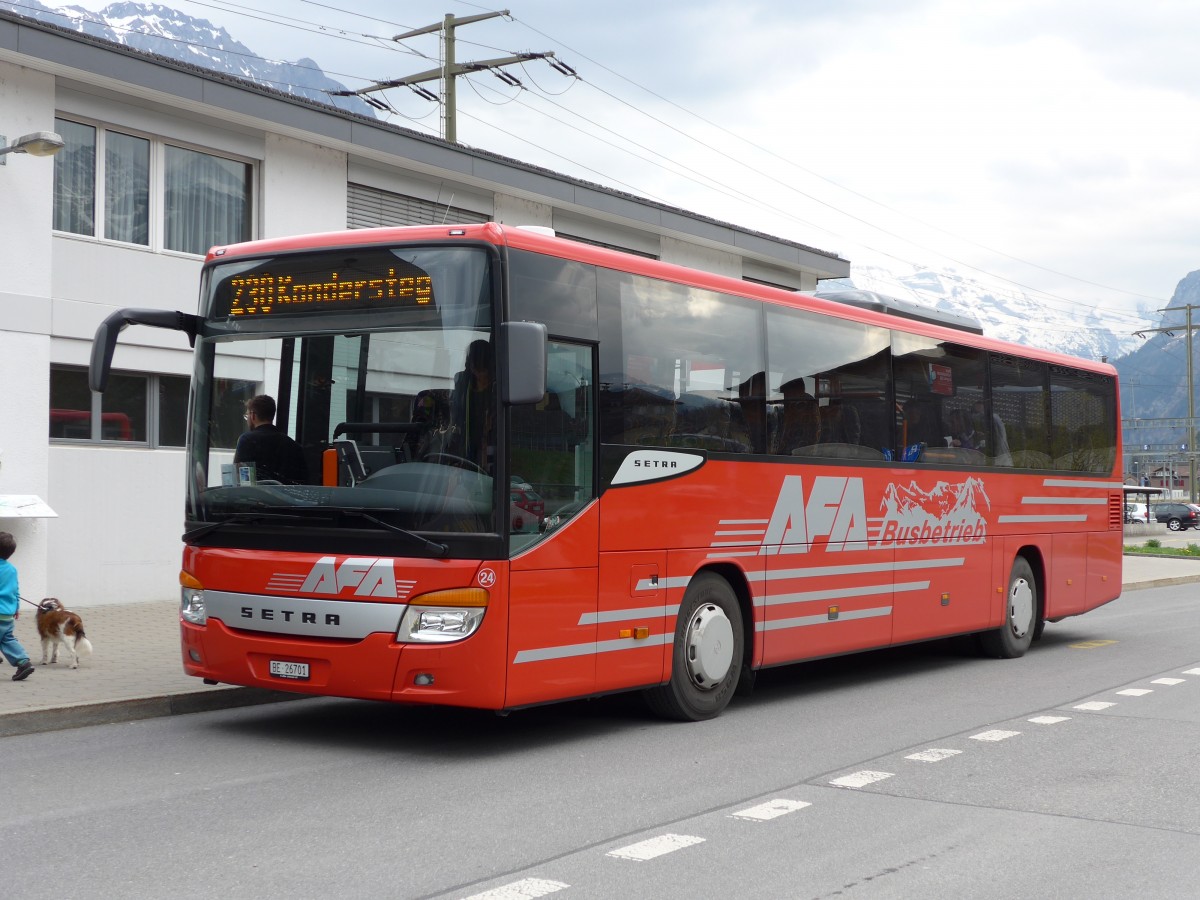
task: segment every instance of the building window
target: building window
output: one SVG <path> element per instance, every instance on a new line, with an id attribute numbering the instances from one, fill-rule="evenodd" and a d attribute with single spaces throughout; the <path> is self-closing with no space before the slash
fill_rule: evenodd
<path id="1" fill-rule="evenodd" d="M 52 366 L 50 373 L 49 437 L 54 441 L 121 442 L 153 447 L 182 447 L 185 441 L 189 379 L 184 376 L 156 374 L 112 372 L 105 394 L 92 393 L 87 385 L 87 369 L 67 366 Z"/>
<path id="2" fill-rule="evenodd" d="M 96 152 L 97 130 L 91 126 L 58 119 L 55 125 L 65 144 L 54 160 L 54 203 L 53 226 L 55 230 L 91 236 L 95 234 L 94 217 L 96 175 Z"/>
<path id="3" fill-rule="evenodd" d="M 105 237 L 112 240 L 143 245 L 149 245 L 149 198 L 150 142 L 146 139 L 109 131 L 106 135 L 105 160 Z"/>
<path id="4" fill-rule="evenodd" d="M 212 246 L 251 238 L 251 164 L 108 129 L 58 118 L 55 124 L 66 145 L 55 158 L 54 229 L 113 241 L 201 255 Z"/>
<path id="5" fill-rule="evenodd" d="M 250 167 L 243 163 L 173 146 L 165 146 L 165 249 L 204 255 L 211 246 L 242 241 L 250 239 L 249 211 Z"/>

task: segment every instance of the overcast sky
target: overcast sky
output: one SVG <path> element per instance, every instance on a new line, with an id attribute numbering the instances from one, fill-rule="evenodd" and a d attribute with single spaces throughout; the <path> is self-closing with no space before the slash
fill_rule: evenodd
<path id="1" fill-rule="evenodd" d="M 457 28 L 458 61 L 550 50 L 580 75 L 575 81 L 539 61 L 508 69 L 524 90 L 483 73 L 458 82 L 459 141 L 873 264 L 903 271 L 912 266 L 952 267 L 967 278 L 997 279 L 1048 294 L 1047 301 L 1133 310 L 1165 306 L 1180 279 L 1200 265 L 1200 67 L 1194 59 L 1200 4 L 1190 0 L 805 0 L 766 2 L 512 0 L 511 15 Z M 448 12 L 463 18 L 501 8 L 453 0 L 204 0 L 164 0 L 165 4 L 219 25 L 261 57 L 286 60 L 308 57 L 350 88 L 434 67 L 440 50 L 436 34 L 393 43 L 393 35 L 440 22 Z M 398 112 L 389 121 L 437 134 L 437 106 L 402 88 L 383 94 Z M 86 0 L 78 5 L 97 10 L 107 4 Z"/>

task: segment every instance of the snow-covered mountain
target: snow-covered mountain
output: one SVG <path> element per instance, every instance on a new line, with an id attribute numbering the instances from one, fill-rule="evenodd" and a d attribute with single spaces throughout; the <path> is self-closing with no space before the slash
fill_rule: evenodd
<path id="1" fill-rule="evenodd" d="M 60 27 L 207 69 L 246 79 L 270 88 L 373 117 L 374 110 L 360 98 L 331 96 L 330 91 L 344 90 L 346 86 L 326 76 L 316 61 L 306 58 L 288 61 L 265 59 L 235 39 L 223 28 L 205 19 L 194 18 L 167 6 L 151 3 L 115 2 L 96 12 L 77 6 L 49 6 L 37 0 L 0 0 L 0 8 Z"/>
<path id="2" fill-rule="evenodd" d="M 1105 358 L 1114 360 L 1138 349 L 1144 342 L 1133 334 L 1137 327 L 1153 327 L 1159 316 L 1148 307 L 1136 311 L 1142 321 L 1140 326 L 1133 323 L 1128 312 L 1115 314 L 1056 298 L 1037 297 L 1007 285 L 991 285 L 964 277 L 951 269 L 940 270 L 921 268 L 900 272 L 873 266 L 852 264 L 851 278 L 821 282 L 821 291 L 837 290 L 841 286 L 874 292 L 944 312 L 975 319 L 981 324 L 986 335 L 1094 360 Z"/>

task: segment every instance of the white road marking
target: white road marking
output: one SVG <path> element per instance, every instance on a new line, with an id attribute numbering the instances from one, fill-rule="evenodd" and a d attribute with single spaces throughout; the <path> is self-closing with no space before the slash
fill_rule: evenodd
<path id="1" fill-rule="evenodd" d="M 608 852 L 606 856 L 637 861 L 646 861 L 705 841 L 702 837 L 672 834 L 665 834 L 629 846 Z"/>
<path id="2" fill-rule="evenodd" d="M 1164 677 L 1164 678 L 1155 679 L 1150 683 L 1165 685 L 1176 685 L 1181 683 L 1185 683 L 1186 679 Z"/>
<path id="3" fill-rule="evenodd" d="M 932 748 L 927 750 L 918 752 L 904 757 L 907 759 L 926 762 L 938 762 L 945 759 L 962 753 L 963 751 L 955 749 L 948 749 Z"/>
<path id="4" fill-rule="evenodd" d="M 1064 721 L 1068 721 L 1071 717 L 1059 716 L 1036 716 L 1027 720 L 1032 723 L 1048 725 L 1052 724 L 1056 724 Z"/>
<path id="5" fill-rule="evenodd" d="M 1018 735 L 1022 732 L 1001 730 L 997 729 L 983 732 L 976 735 L 971 736 L 971 739 L 983 741 L 1001 741 Z"/>
<path id="6" fill-rule="evenodd" d="M 1200 668 L 1194 668 L 1192 669 L 1186 670 L 1181 674 L 1190 675 L 1200 675 Z"/>
<path id="7" fill-rule="evenodd" d="M 1119 695 L 1138 697 L 1154 692 L 1150 689 L 1125 689 L 1115 692 Z"/>
<path id="8" fill-rule="evenodd" d="M 767 821 L 798 810 L 810 806 L 808 802 L 783 799 L 775 799 L 763 804 L 731 814 L 731 818 L 760 821 Z"/>
<path id="9" fill-rule="evenodd" d="M 1091 701 L 1076 706 L 1073 708 L 1088 711 L 1098 711 L 1106 709 L 1116 705 L 1115 703 L 1102 701 Z"/>
<path id="10" fill-rule="evenodd" d="M 487 891 L 472 895 L 464 900 L 528 900 L 545 896 L 570 887 L 568 884 L 544 879 L 528 878 Z"/>
<path id="11" fill-rule="evenodd" d="M 832 780 L 830 784 L 841 787 L 858 788 L 893 777 L 894 773 L 864 770 Z"/>

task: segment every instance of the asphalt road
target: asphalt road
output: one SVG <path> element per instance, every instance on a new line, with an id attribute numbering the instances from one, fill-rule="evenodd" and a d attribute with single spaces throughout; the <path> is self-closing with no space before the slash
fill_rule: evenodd
<path id="1" fill-rule="evenodd" d="M 632 695 L 530 710 L 507 717 L 323 699 L 2 738 L 5 882 L 13 897 L 475 897 L 782 898 L 1195 897 L 1200 856 L 1200 586 L 1184 585 L 1133 592 L 1088 616 L 1053 625 L 1023 661 L 984 660 L 952 640 L 763 672 L 756 691 L 712 722 L 692 725 L 655 721 Z"/>

